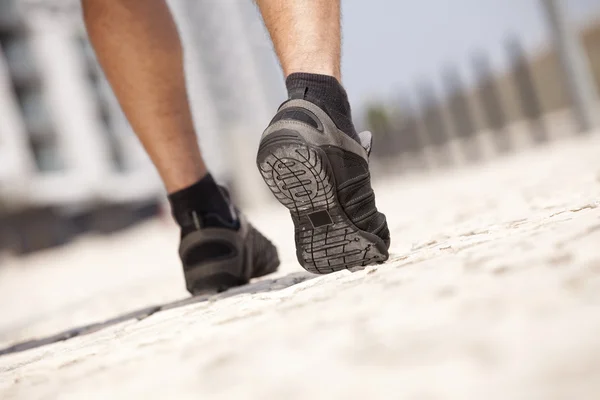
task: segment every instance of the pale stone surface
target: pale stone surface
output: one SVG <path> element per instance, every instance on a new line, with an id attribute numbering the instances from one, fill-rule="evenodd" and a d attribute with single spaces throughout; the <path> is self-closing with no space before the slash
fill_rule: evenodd
<path id="1" fill-rule="evenodd" d="M 485 165 L 433 176 L 420 176 L 378 184 L 378 206 L 388 214 L 393 237 L 391 262 L 355 273 L 343 272 L 312 279 L 299 268 L 294 257 L 291 224 L 283 208 L 250 213 L 250 218 L 279 245 L 284 263 L 277 280 L 254 284 L 232 296 L 222 296 L 109 327 L 92 334 L 0 358 L 0 399 L 164 399 L 234 399 L 379 398 L 432 399 L 598 399 L 600 387 L 600 135 L 565 141 Z M 0 347 L 104 319 L 138 308 L 185 297 L 176 255 L 176 234 L 172 226 L 157 221 L 110 238 L 86 238 L 73 246 L 21 260 L 6 261 L 0 271 Z"/>

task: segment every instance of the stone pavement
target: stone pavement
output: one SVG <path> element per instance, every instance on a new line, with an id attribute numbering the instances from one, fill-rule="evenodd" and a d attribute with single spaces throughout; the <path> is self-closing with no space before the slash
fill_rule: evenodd
<path id="1" fill-rule="evenodd" d="M 571 139 L 496 161 L 483 166 L 378 183 L 378 206 L 388 214 L 393 237 L 391 261 L 355 273 L 343 272 L 317 278 L 302 272 L 294 259 L 291 224 L 282 208 L 270 208 L 251 213 L 249 217 L 279 245 L 284 265 L 278 274 L 236 291 L 189 304 L 171 303 L 186 298 L 175 253 L 176 235 L 173 227 L 158 220 L 110 238 L 85 238 L 72 246 L 20 260 L 5 260 L 0 271 L 0 349 L 28 339 L 45 337 L 72 327 L 98 322 L 153 304 L 170 304 L 172 308 L 137 319 L 129 319 L 72 339 L 0 357 L 0 399 L 247 399 L 365 398 L 440 399 L 598 399 L 600 392 L 600 133 L 585 138 Z"/>

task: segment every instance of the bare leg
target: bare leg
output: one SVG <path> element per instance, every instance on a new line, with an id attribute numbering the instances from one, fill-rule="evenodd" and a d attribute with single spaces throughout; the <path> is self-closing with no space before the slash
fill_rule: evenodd
<path id="1" fill-rule="evenodd" d="M 340 130 L 357 141 L 360 141 L 352 122 L 351 109 L 346 93 L 341 84 L 341 21 L 340 0 L 297 0 L 291 1 L 269 0 L 256 0 L 272 40 L 286 79 L 286 84 L 289 98 L 301 98 L 312 102 L 327 110 Z"/>
<path id="2" fill-rule="evenodd" d="M 292 73 L 301 72 L 333 76 L 341 82 L 340 61 L 341 53 L 340 4 L 339 0 L 296 0 L 292 1 L 272 0 L 256 0 L 270 34 L 286 78 Z"/>
<path id="3" fill-rule="evenodd" d="M 99 60 L 124 112 L 159 172 L 169 193 L 188 187 L 203 177 L 207 172 L 200 153 L 189 107 L 184 76 L 182 47 L 176 27 L 165 0 L 83 0 L 84 18 L 89 35 Z"/>
<path id="4" fill-rule="evenodd" d="M 82 0 L 86 25 L 100 62 L 127 117 L 158 170 L 168 191 L 173 216 L 181 228 L 180 252 L 187 288 L 192 294 L 219 291 L 247 283 L 251 278 L 263 276 L 276 270 L 279 264 L 276 248 L 243 218 L 238 218 L 225 194 L 207 171 L 200 153 L 189 107 L 184 75 L 182 46 L 176 27 L 165 0 Z"/>

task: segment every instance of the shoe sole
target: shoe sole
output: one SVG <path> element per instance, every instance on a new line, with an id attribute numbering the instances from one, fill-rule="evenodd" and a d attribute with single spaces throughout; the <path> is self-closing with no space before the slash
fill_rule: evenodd
<path id="1" fill-rule="evenodd" d="M 327 156 L 323 150 L 306 142 L 302 137 L 289 133 L 268 137 L 261 143 L 257 158 L 257 165 L 262 176 L 271 191 L 280 203 L 289 209 L 295 226 L 295 236 L 298 260 L 304 269 L 315 274 L 325 274 L 347 269 L 356 269 L 372 264 L 384 262 L 389 257 L 385 243 L 377 236 L 359 229 L 351 222 L 337 199 L 335 179 Z"/>
<path id="2" fill-rule="evenodd" d="M 194 283 L 194 287 L 190 291 L 193 296 L 212 294 L 220 293 L 232 288 L 245 285 L 249 283 L 248 280 L 226 273 L 216 273 L 197 279 Z"/>
<path id="3" fill-rule="evenodd" d="M 249 283 L 250 279 L 262 277 L 277 271 L 280 263 L 276 248 L 254 228 L 250 227 L 254 231 L 247 234 L 253 234 L 258 236 L 247 236 L 245 240 L 251 242 L 245 244 L 253 247 L 253 251 L 248 255 L 248 249 L 240 249 L 240 253 L 235 257 L 242 257 L 242 266 L 234 259 L 215 261 L 184 267 L 184 273 L 188 291 L 194 295 L 218 293 L 225 291 L 231 288 L 245 285 Z M 190 241 L 180 244 L 180 254 L 183 260 L 182 250 L 184 254 L 198 244 L 192 236 Z"/>
<path id="4" fill-rule="evenodd" d="M 220 272 L 218 273 L 209 274 L 195 280 L 193 289 L 190 290 L 194 296 L 219 293 L 226 291 L 232 288 L 247 285 L 250 281 L 246 279 L 227 272 Z M 271 263 L 253 275 L 250 279 L 259 278 L 278 271 L 279 261 Z"/>

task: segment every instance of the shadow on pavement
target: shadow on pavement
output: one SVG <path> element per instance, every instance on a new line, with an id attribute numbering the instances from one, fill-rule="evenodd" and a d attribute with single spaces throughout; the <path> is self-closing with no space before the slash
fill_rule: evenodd
<path id="1" fill-rule="evenodd" d="M 102 322 L 94 323 L 67 330 L 54 335 L 22 342 L 0 350 L 0 356 L 20 352 L 96 332 L 111 326 L 134 319 L 139 321 L 159 312 L 177 308 L 197 303 L 209 301 L 218 301 L 222 299 L 242 294 L 250 294 L 270 292 L 284 289 L 314 278 L 317 276 L 306 272 L 296 272 L 280 278 L 263 280 L 239 287 L 217 294 L 212 294 L 186 298 L 165 304 L 152 306 L 126 313 Z"/>

